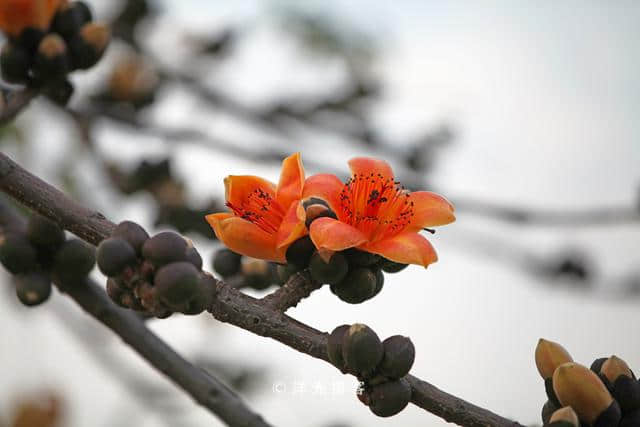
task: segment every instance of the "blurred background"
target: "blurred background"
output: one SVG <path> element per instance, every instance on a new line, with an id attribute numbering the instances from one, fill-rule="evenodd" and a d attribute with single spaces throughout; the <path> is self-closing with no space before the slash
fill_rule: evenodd
<path id="1" fill-rule="evenodd" d="M 398 334 L 410 336 L 418 352 L 412 373 L 459 397 L 528 425 L 540 424 L 540 410 L 546 398 L 532 355 L 540 336 L 563 344 L 576 360 L 589 365 L 595 358 L 616 354 L 640 370 L 640 308 L 640 48 L 640 4 L 634 1 L 444 2 L 408 0 L 397 2 L 348 0 L 211 2 L 203 0 L 88 1 L 98 18 L 112 23 L 115 38 L 105 58 L 91 71 L 72 76 L 77 91 L 65 110 L 39 98 L 13 123 L 0 129 L 0 148 L 20 164 L 116 222 L 130 218 L 151 230 L 176 229 L 192 238 L 205 257 L 206 270 L 218 244 L 202 216 L 223 209 L 223 177 L 229 174 L 254 174 L 277 180 L 281 159 L 300 150 L 308 173 L 331 172 L 347 177 L 347 160 L 355 155 L 385 158 L 408 188 L 436 190 L 457 205 L 457 221 L 430 236 L 440 260 L 426 271 L 415 266 L 388 277 L 380 296 L 357 306 L 341 302 L 324 287 L 288 314 L 325 332 L 342 323 L 367 323 L 382 337 Z M 221 425 L 60 293 L 36 310 L 19 305 L 7 274 L 2 271 L 0 297 L 0 426 L 10 426 L 16 413 L 44 403 L 42 426 L 205 426 Z M 319 427 L 445 425 L 443 421 L 412 405 L 392 419 L 377 418 L 356 399 L 357 380 L 277 343 L 206 317 L 174 317 L 149 321 L 149 326 L 190 360 L 221 376 L 274 425 Z M 255 296 L 271 290 L 245 290 Z"/>

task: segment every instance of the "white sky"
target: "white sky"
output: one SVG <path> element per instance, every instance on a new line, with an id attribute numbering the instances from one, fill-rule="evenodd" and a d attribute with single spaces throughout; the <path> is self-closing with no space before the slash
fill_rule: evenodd
<path id="1" fill-rule="evenodd" d="M 462 195 L 483 199 L 554 208 L 630 203 L 636 198 L 640 176 L 639 72 L 640 6 L 637 2 L 555 1 L 528 2 L 496 1 L 452 2 L 420 1 L 331 1 L 304 3 L 310 8 L 326 11 L 346 23 L 381 35 L 384 50 L 375 70 L 385 79 L 389 103 L 375 113 L 388 134 L 403 138 L 443 119 L 455 122 L 460 133 L 455 146 L 443 154 L 435 180 L 445 196 Z M 462 215 L 456 223 L 440 230 L 433 240 L 441 260 L 427 271 L 414 268 L 388 278 L 381 296 L 357 307 L 340 302 L 324 288 L 290 314 L 323 331 L 344 323 L 366 322 L 383 337 L 395 334 L 410 335 L 418 350 L 413 373 L 445 390 L 525 424 L 538 422 L 545 391 L 533 363 L 533 350 L 539 337 L 561 341 L 577 360 L 589 365 L 594 358 L 616 353 L 640 370 L 638 300 L 613 303 L 540 285 L 517 269 L 461 249 L 455 238 L 482 227 L 483 234 L 512 241 L 541 255 L 570 243 L 583 244 L 601 259 L 605 276 L 613 276 L 638 263 L 639 227 L 596 228 L 587 230 L 506 227 Z M 248 401 L 274 425 L 318 427 L 334 420 L 350 420 L 354 426 L 445 425 L 412 405 L 394 419 L 375 418 L 355 397 L 355 382 L 334 369 L 272 342 L 225 325 L 202 334 L 200 319 L 185 318 L 155 323 L 154 328 L 180 351 L 204 347 L 225 359 L 250 361 L 273 369 L 264 389 Z M 27 390 L 44 382 L 63 388 L 71 396 L 73 426 L 108 426 L 109 412 L 125 393 L 119 384 L 95 366 L 45 309 L 6 316 L 0 328 L 0 402 L 14 389 Z M 274 45 L 277 35 L 260 25 L 250 34 L 245 54 L 210 78 L 247 101 L 263 100 L 283 90 L 315 91 L 325 75 L 336 78 L 340 71 L 334 68 L 294 77 L 287 67 L 295 58 L 291 45 Z M 228 174 L 254 173 L 277 179 L 277 170 L 191 147 L 178 152 L 179 171 L 188 181 L 195 198 L 205 199 L 211 192 L 222 195 L 221 178 Z M 268 3 L 254 2 L 164 1 L 176 21 L 194 28 L 209 28 L 217 23 L 238 22 L 250 27 Z M 203 113 L 196 104 L 180 99 L 154 113 L 168 123 L 192 116 L 200 125 L 223 135 L 248 136 L 227 118 Z M 344 151 L 326 150 L 339 142 L 315 137 L 301 141 L 303 157 L 326 156 L 342 166 L 347 158 Z M 335 383 L 345 386 L 345 395 L 292 394 L 293 382 L 330 387 Z M 130 144 L 121 134 L 106 130 L 99 133 L 103 149 L 116 156 Z M 117 220 L 138 214 L 142 199 L 132 205 L 107 211 Z M 203 410 L 195 410 L 192 425 L 216 425 Z M 144 372 L 145 366 L 124 350 L 116 352 Z M 284 395 L 272 392 L 270 386 L 283 381 L 290 390 Z M 0 312 L 15 311 L 7 298 L 0 298 Z M 135 424 L 143 427 L 160 425 L 151 416 Z M 53 144 L 63 137 L 55 133 L 46 136 Z M 58 151 L 52 144 L 42 150 Z M 68 301 L 58 302 L 71 311 Z"/>

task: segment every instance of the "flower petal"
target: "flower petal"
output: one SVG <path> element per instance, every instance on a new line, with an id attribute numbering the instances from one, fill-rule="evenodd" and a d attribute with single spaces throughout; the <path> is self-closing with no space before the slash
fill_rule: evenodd
<path id="1" fill-rule="evenodd" d="M 285 215 L 277 233 L 276 246 L 279 249 L 285 248 L 296 240 L 307 234 L 307 230 L 305 224 L 306 217 L 304 209 L 301 202 L 297 202 L 291 204 L 289 209 Z"/>
<path id="2" fill-rule="evenodd" d="M 419 191 L 410 193 L 410 199 L 414 204 L 414 215 L 407 230 L 416 231 L 426 227 L 437 226 L 444 225 L 455 221 L 454 206 L 443 197 L 435 193 L 426 191 Z"/>
<path id="3" fill-rule="evenodd" d="M 325 249 L 333 251 L 338 251 L 361 245 L 367 241 L 366 236 L 360 231 L 352 226 L 334 219 L 326 217 L 315 219 L 311 224 L 310 231 L 310 236 L 314 244 L 318 250 Z"/>
<path id="4" fill-rule="evenodd" d="M 329 204 L 330 208 L 339 215 L 341 211 L 339 201 L 340 194 L 345 185 L 337 176 L 330 174 L 316 174 L 306 179 L 301 199 L 306 200 L 312 197 L 316 197 L 325 201 Z"/>
<path id="5" fill-rule="evenodd" d="M 54 14 L 61 3 L 61 0 L 2 0 L 0 3 L 0 28 L 8 34 L 14 36 L 18 36 L 25 27 L 33 27 L 43 29 L 47 28 Z"/>
<path id="6" fill-rule="evenodd" d="M 301 198 L 302 193 L 305 180 L 305 174 L 303 165 L 301 160 L 300 153 L 296 153 L 283 160 L 282 164 L 282 168 L 279 181 L 276 192 L 276 199 L 281 206 L 288 208 L 291 203 Z"/>
<path id="7" fill-rule="evenodd" d="M 386 161 L 382 160 L 364 157 L 360 157 L 356 158 L 352 158 L 348 163 L 351 171 L 353 175 L 364 175 L 369 176 L 370 174 L 379 175 L 384 179 L 393 179 L 394 175 L 390 166 Z"/>
<path id="8" fill-rule="evenodd" d="M 225 200 L 235 205 L 240 206 L 248 197 L 251 193 L 258 189 L 263 191 L 273 198 L 275 198 L 275 185 L 269 181 L 260 177 L 247 175 L 242 176 L 234 175 L 230 175 L 224 179 L 225 189 Z"/>
<path id="9" fill-rule="evenodd" d="M 437 261 L 437 256 L 433 247 L 425 237 L 415 232 L 403 232 L 392 237 L 363 245 L 360 249 L 380 255 L 392 261 L 400 263 L 421 265 L 425 267 Z"/>
<path id="10" fill-rule="evenodd" d="M 219 240 L 226 246 L 233 251 L 247 256 L 272 261 L 281 262 L 285 262 L 284 253 L 276 250 L 276 239 L 275 235 L 267 233 L 254 224 L 230 213 L 216 213 L 205 216 L 206 220 L 210 224 Z"/>

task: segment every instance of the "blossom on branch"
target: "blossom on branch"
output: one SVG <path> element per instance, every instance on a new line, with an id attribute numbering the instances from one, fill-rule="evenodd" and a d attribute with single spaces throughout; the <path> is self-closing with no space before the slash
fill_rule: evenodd
<path id="1" fill-rule="evenodd" d="M 205 217 L 220 241 L 233 251 L 251 257 L 284 263 L 286 250 L 294 241 L 307 234 L 304 209 L 300 203 L 305 180 L 305 174 L 300 154 L 296 153 L 284 159 L 278 185 L 257 176 L 228 176 L 225 180 L 225 201 L 231 212 L 209 214 Z"/>
<path id="2" fill-rule="evenodd" d="M 367 252 L 380 255 L 389 260 L 400 263 L 427 266 L 437 260 L 436 252 L 427 239 L 419 233 L 426 227 L 445 225 L 455 220 L 453 205 L 440 195 L 425 191 L 410 192 L 395 180 L 393 172 L 388 163 L 382 160 L 361 157 L 350 159 L 349 164 L 352 174 L 351 178 L 345 183 L 333 174 L 320 174 L 309 177 L 306 182 L 303 193 L 303 199 L 318 198 L 327 202 L 338 218 L 324 217 L 316 219 L 310 226 L 310 236 L 318 251 L 328 259 L 335 252 L 354 247 Z"/>

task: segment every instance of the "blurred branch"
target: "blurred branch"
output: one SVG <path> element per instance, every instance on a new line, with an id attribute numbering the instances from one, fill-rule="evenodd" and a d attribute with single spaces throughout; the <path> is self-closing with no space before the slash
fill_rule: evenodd
<path id="1" fill-rule="evenodd" d="M 38 95 L 38 91 L 36 89 L 28 88 L 12 90 L 4 90 L 0 87 L 0 127 L 12 120 Z"/>
<path id="2" fill-rule="evenodd" d="M 206 406 L 211 405 L 220 416 L 243 417 L 248 420 L 256 420 L 255 416 L 225 387 L 188 363 L 145 327 L 143 322 L 131 312 L 116 307 L 98 286 L 92 283 L 85 287 L 77 287 L 69 290 L 70 296 L 88 312 L 110 328 L 159 370 L 179 384 L 198 401 Z M 215 300 L 209 310 L 217 320 L 237 326 L 261 336 L 271 338 L 312 357 L 329 362 L 326 350 L 328 334 L 317 330 L 265 305 L 259 300 L 244 294 L 218 281 Z M 29 207 L 95 245 L 109 236 L 115 225 L 96 212 L 78 205 L 56 189 L 23 169 L 5 155 L 0 153 L 0 188 L 19 202 Z M 412 403 L 451 422 L 470 427 L 493 426 L 516 427 L 521 425 L 440 390 L 426 382 L 408 374 L 407 379 L 412 387 Z"/>

